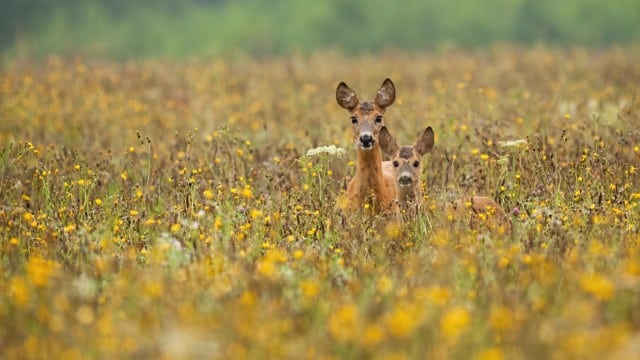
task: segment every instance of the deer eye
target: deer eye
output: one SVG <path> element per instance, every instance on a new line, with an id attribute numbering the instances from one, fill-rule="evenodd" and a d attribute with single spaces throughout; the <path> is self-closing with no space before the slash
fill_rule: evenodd
<path id="1" fill-rule="evenodd" d="M 376 115 L 375 120 L 376 123 L 381 123 L 383 119 L 383 116 L 381 115 Z"/>
<path id="2" fill-rule="evenodd" d="M 396 160 L 393 161 L 393 166 L 396 167 L 400 166 L 399 165 L 399 162 Z"/>
<path id="3" fill-rule="evenodd" d="M 420 162 L 416 160 L 417 161 L 414 161 L 413 165 L 416 169 L 418 166 L 419 168 Z"/>
<path id="4" fill-rule="evenodd" d="M 358 120 L 356 116 L 351 116 L 351 119 L 350 117 L 352 124 L 357 124 Z"/>

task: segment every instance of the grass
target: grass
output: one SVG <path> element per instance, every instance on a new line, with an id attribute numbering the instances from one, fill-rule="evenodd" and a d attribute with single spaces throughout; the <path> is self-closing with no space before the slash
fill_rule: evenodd
<path id="1" fill-rule="evenodd" d="M 5 358 L 439 358 L 635 358 L 640 350 L 640 247 L 639 220 L 640 99 L 637 49 L 551 51 L 503 47 L 481 52 L 452 51 L 437 55 L 388 54 L 353 58 L 330 52 L 284 58 L 262 59 L 113 62 L 52 58 L 40 63 L 14 63 L 0 72 L 0 355 Z M 452 219 L 435 207 L 402 227 L 382 224 L 377 218 L 345 216 L 338 210 L 345 178 L 354 172 L 349 118 L 334 100 L 335 85 L 343 79 L 363 97 L 370 97 L 387 75 L 395 81 L 399 97 L 387 113 L 385 123 L 401 143 L 409 143 L 428 124 L 436 131 L 436 148 L 425 159 L 425 193 L 431 202 L 468 194 L 491 195 L 513 216 L 513 235 L 466 229 L 465 219 Z M 307 150 L 332 144 L 347 150 L 343 156 Z"/>

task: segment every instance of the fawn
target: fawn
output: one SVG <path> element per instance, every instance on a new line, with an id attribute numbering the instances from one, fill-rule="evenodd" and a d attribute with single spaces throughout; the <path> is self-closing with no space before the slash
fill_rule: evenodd
<path id="1" fill-rule="evenodd" d="M 399 147 L 396 142 L 385 126 L 380 133 L 380 145 L 383 151 L 393 158 L 391 162 L 393 167 L 394 181 L 396 189 L 396 198 L 400 210 L 404 213 L 417 211 L 421 204 L 422 200 L 422 193 L 420 177 L 422 173 L 422 157 L 433 149 L 434 141 L 434 133 L 431 127 L 427 127 L 419 137 L 414 145 Z"/>
<path id="2" fill-rule="evenodd" d="M 431 127 L 427 127 L 419 137 L 414 145 L 399 147 L 396 141 L 386 128 L 381 129 L 379 137 L 380 146 L 384 152 L 392 158 L 397 199 L 400 213 L 405 216 L 415 216 L 420 209 L 422 202 L 421 178 L 422 170 L 421 159 L 428 152 L 432 150 L 434 143 L 434 133 Z M 506 233 L 510 233 L 512 228 L 511 221 L 501 206 L 489 197 L 483 196 L 471 196 L 458 199 L 444 205 L 443 208 L 448 212 L 452 212 L 459 216 L 470 212 L 470 227 L 476 227 L 482 218 L 487 219 L 492 218 L 499 225 L 503 226 Z"/>
<path id="3" fill-rule="evenodd" d="M 339 83 L 336 90 L 336 99 L 339 105 L 350 113 L 354 143 L 357 149 L 356 173 L 348 184 L 346 191 L 347 207 L 351 209 L 363 209 L 367 203 L 375 213 L 387 213 L 395 211 L 396 186 L 392 171 L 392 165 L 390 161 L 382 162 L 382 153 L 379 142 L 380 131 L 384 128 L 384 116 L 386 108 L 394 103 L 395 97 L 395 87 L 391 79 L 385 79 L 377 92 L 374 101 L 360 101 L 354 91 L 344 82 Z"/>

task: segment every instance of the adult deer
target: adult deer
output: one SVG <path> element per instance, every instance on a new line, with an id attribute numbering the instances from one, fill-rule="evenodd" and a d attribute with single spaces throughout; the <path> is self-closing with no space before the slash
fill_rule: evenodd
<path id="1" fill-rule="evenodd" d="M 354 144 L 357 149 L 356 173 L 348 184 L 346 194 L 348 202 L 347 206 L 350 210 L 363 209 L 366 205 L 371 206 L 374 213 L 386 213 L 395 212 L 395 206 L 396 191 L 391 162 L 383 162 L 379 139 L 380 132 L 384 125 L 384 115 L 387 107 L 393 104 L 395 97 L 395 87 L 391 79 L 385 79 L 377 92 L 373 101 L 360 101 L 354 91 L 344 82 L 339 83 L 336 90 L 336 99 L 339 105 L 349 112 L 352 126 Z"/>
<path id="2" fill-rule="evenodd" d="M 406 217 L 414 216 L 420 211 L 423 200 L 421 185 L 422 163 L 422 157 L 434 147 L 434 133 L 431 127 L 427 127 L 419 137 L 414 145 L 400 147 L 386 128 L 380 129 L 379 140 L 381 149 L 392 158 L 394 181 L 399 209 L 401 214 Z M 470 215 L 470 227 L 476 227 L 482 220 L 502 227 L 506 233 L 510 233 L 512 228 L 511 221 L 501 206 L 489 197 L 483 196 L 470 196 L 455 200 L 440 207 L 456 216 Z"/>

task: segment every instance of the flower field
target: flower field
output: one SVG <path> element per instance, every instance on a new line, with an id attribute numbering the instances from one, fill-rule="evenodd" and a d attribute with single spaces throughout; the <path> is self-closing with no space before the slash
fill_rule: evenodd
<path id="1" fill-rule="evenodd" d="M 558 50 L 497 47 L 477 52 L 449 50 L 436 54 L 389 53 L 349 57 L 332 51 L 278 58 L 237 57 L 232 60 L 145 60 L 122 62 L 51 57 L 38 63 L 15 62 L 0 69 L 0 358 L 134 359 L 353 358 L 394 359 L 425 358 L 494 359 L 637 359 L 640 355 L 640 66 L 638 49 Z M 427 125 L 435 130 L 435 149 L 424 158 L 423 186 L 427 209 L 405 225 L 343 212 L 345 179 L 353 177 L 355 157 L 349 115 L 335 103 L 335 86 L 342 80 L 368 100 L 386 76 L 395 82 L 398 97 L 385 116 L 385 124 L 401 144 L 410 144 Z M 480 227 L 469 230 L 468 221 L 447 214 L 436 204 L 469 194 L 492 196 L 512 217 L 513 233 Z"/>

